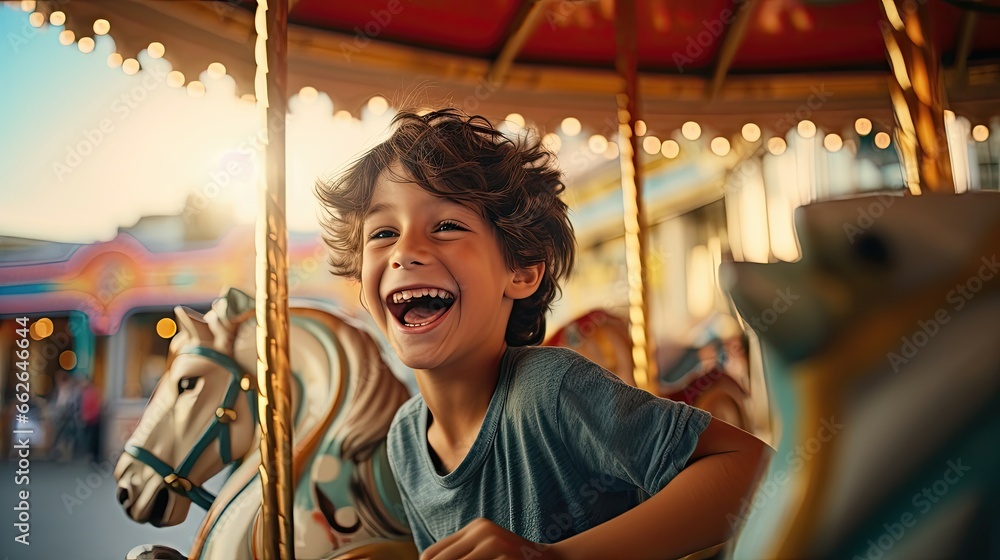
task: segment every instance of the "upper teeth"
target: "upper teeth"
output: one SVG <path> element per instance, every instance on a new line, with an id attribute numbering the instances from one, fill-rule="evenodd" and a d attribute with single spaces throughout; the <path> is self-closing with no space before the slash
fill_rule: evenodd
<path id="1" fill-rule="evenodd" d="M 454 296 L 445 290 L 433 288 L 417 288 L 419 289 L 402 290 L 391 295 L 394 303 L 402 303 L 410 301 L 413 298 L 426 296 L 442 298 L 443 299 L 453 299 Z"/>

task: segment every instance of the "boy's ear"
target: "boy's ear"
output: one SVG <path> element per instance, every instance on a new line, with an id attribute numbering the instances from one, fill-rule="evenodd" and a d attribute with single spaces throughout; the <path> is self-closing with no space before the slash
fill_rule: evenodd
<path id="1" fill-rule="evenodd" d="M 538 263 L 514 269 L 513 274 L 508 282 L 504 295 L 512 299 L 524 299 L 534 294 L 537 290 L 544 275 L 545 267 L 545 262 Z"/>

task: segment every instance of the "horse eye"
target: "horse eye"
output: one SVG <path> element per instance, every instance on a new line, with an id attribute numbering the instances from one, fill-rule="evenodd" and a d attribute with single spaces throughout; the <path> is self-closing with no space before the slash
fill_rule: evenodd
<path id="1" fill-rule="evenodd" d="M 188 390 L 195 389 L 199 377 L 186 377 L 179 380 L 178 385 L 178 393 L 180 394 Z"/>

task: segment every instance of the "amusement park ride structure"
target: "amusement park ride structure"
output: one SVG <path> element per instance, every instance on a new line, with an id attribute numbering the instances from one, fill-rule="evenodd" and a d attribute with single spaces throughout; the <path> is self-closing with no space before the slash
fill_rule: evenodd
<path id="1" fill-rule="evenodd" d="M 609 136 L 619 149 L 629 299 L 628 320 L 634 383 L 648 389 L 657 375 L 648 321 L 647 253 L 640 139 L 647 130 L 699 138 L 702 128 L 720 133 L 719 153 L 737 153 L 730 170 L 755 157 L 792 128 L 811 137 L 818 129 L 841 130 L 861 114 L 869 116 L 868 127 L 894 132 L 908 191 L 908 216 L 928 216 L 928 197 L 957 192 L 948 129 L 953 114 L 984 124 L 1000 112 L 1000 38 L 993 32 L 999 20 L 991 3 L 928 2 L 797 2 L 720 0 L 685 9 L 660 0 L 545 1 L 477 3 L 448 2 L 434 8 L 404 1 L 329 3 L 313 0 L 262 2 L 192 3 L 137 1 L 114 3 L 28 2 L 42 24 L 59 14 L 72 43 L 112 24 L 119 57 L 133 56 L 156 40 L 190 92 L 196 76 L 212 62 L 222 62 L 242 93 L 256 100 L 267 149 L 257 241 L 257 303 L 262 471 L 268 474 L 264 489 L 264 558 L 292 558 L 293 551 L 287 281 L 288 252 L 284 219 L 284 116 L 289 92 L 310 88 L 329 94 L 337 107 L 357 108 L 374 93 L 387 94 L 396 105 L 438 104 L 443 97 L 466 110 L 497 119 L 523 114 L 545 133 L 567 123 Z M 784 489 L 780 504 L 795 526 L 767 526 L 752 551 L 788 554 L 853 554 L 869 534 L 867 525 L 847 534 L 822 531 L 824 484 L 840 483 L 830 475 L 830 445 Z M 820 383 L 808 386 L 774 376 L 773 383 L 786 384 L 785 399 L 800 395 L 815 408 L 779 407 L 784 426 L 818 421 L 817 411 L 841 413 L 853 404 L 842 386 Z M 843 345 L 842 331 L 816 331 L 816 341 L 801 341 L 808 328 L 779 340 L 776 328 L 765 337 L 790 375 L 799 370 L 834 376 L 802 352 L 823 340 Z M 727 269 L 731 277 L 748 280 L 732 288 L 734 298 L 745 321 L 762 313 L 760 289 L 770 294 L 774 276 L 738 262 Z M 804 213 L 811 237 L 800 235 L 803 251 L 831 249 L 815 242 L 830 225 L 816 226 L 822 203 Z M 965 240 L 978 247 L 996 248 L 996 221 L 983 217 L 984 226 Z M 877 227 L 859 245 L 863 257 L 886 263 Z M 851 294 L 863 288 L 847 282 L 839 296 L 844 317 L 862 320 Z M 747 522 L 760 529 L 777 506 L 773 503 Z M 815 404 L 821 387 L 838 397 L 822 406 Z M 878 510 L 896 496 L 888 494 L 864 511 Z M 726 138 L 740 130 L 745 144 L 736 147 Z M 954 265 L 947 278 L 959 277 L 964 265 Z M 980 193 L 984 206 L 994 203 L 991 193 Z M 921 303 L 931 302 L 934 294 L 919 293 Z M 966 196 L 955 208 L 975 204 Z M 908 252 L 895 265 L 910 265 Z M 804 256 L 803 266 L 822 266 Z M 987 392 L 995 402 L 995 383 Z M 871 364 L 844 363 L 857 369 Z"/>

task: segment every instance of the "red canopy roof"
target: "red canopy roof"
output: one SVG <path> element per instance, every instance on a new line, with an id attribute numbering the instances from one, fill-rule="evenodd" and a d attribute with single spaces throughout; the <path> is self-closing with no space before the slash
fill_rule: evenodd
<path id="1" fill-rule="evenodd" d="M 886 22 L 877 0 L 834 1 L 760 0 L 751 5 L 750 24 L 730 69 L 732 73 L 846 71 L 888 70 L 879 22 Z M 353 35 L 359 32 L 383 41 L 492 60 L 498 57 L 528 2 L 513 0 L 435 0 L 420 2 L 409 0 L 356 0 L 349 2 L 330 2 L 326 0 L 301 0 L 294 2 L 288 17 L 291 23 Z M 640 70 L 673 74 L 684 72 L 709 73 L 737 9 L 746 1 L 718 0 L 671 2 L 665 0 L 638 0 L 638 42 Z M 547 12 L 519 52 L 517 62 L 590 68 L 613 68 L 615 52 L 613 0 L 585 2 L 552 2 L 545 8 Z M 947 65 L 956 61 L 963 9 L 939 0 L 928 2 L 934 44 Z M 971 34 L 972 48 L 968 59 L 973 62 L 1000 60 L 1000 15 L 980 12 Z M 678 61 L 685 64 L 679 72 Z"/>
<path id="2" fill-rule="evenodd" d="M 433 105 L 450 104 L 497 119 L 518 111 L 543 128 L 550 128 L 569 115 L 579 118 L 594 131 L 606 130 L 622 82 L 614 72 L 614 1 L 420 0 L 354 0 L 347 2 L 292 0 L 289 15 L 289 93 L 309 85 L 332 96 L 336 109 L 359 110 L 371 95 L 382 94 L 398 105 L 426 100 Z M 733 132 L 751 119 L 779 133 L 795 124 L 808 104 L 808 118 L 828 129 L 842 128 L 859 116 L 867 116 L 887 129 L 893 123 L 886 84 L 888 65 L 879 25 L 887 25 L 876 0 L 714 0 L 680 2 L 637 0 L 641 115 L 654 130 L 674 129 L 691 119 L 722 132 Z M 160 2 L 148 0 L 80 0 L 40 9 L 63 9 L 77 38 L 92 34 L 92 22 L 100 16 L 109 20 L 120 54 L 133 58 L 153 40 L 164 43 L 167 59 L 191 81 L 213 62 L 222 62 L 242 93 L 253 92 L 254 2 Z M 978 123 L 1000 112 L 1000 19 L 992 4 L 979 3 L 986 11 L 968 12 L 942 0 L 927 0 L 933 43 L 941 54 L 950 108 Z M 740 34 L 737 13 L 745 13 L 745 26 Z M 491 84 L 488 77 L 503 77 Z"/>

